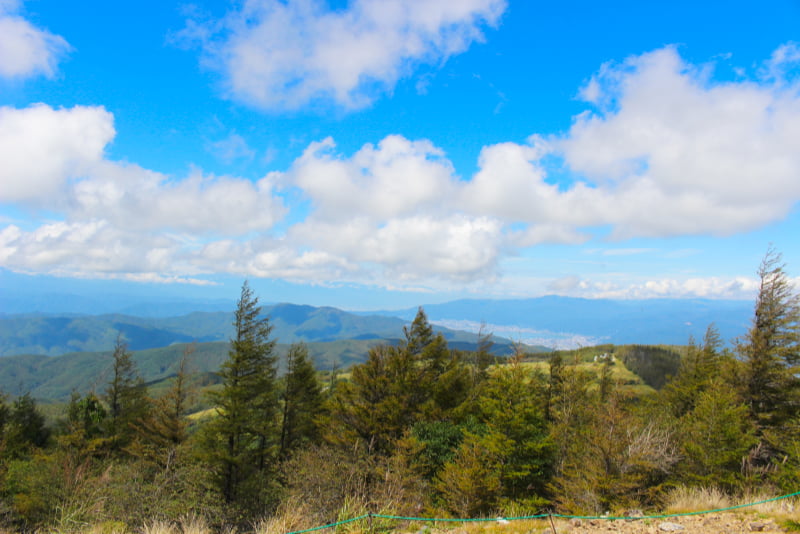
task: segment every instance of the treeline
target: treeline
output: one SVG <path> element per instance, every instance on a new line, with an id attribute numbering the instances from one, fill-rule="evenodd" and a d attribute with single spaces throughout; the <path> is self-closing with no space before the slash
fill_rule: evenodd
<path id="1" fill-rule="evenodd" d="M 191 512 L 216 525 L 248 529 L 257 520 L 270 517 L 302 517 L 301 529 L 367 513 L 464 517 L 528 515 L 547 510 L 591 514 L 635 508 L 656 509 L 671 489 L 681 486 L 719 487 L 732 494 L 768 488 L 776 492 L 796 491 L 800 475 L 800 305 L 777 253 L 769 252 L 759 270 L 761 285 L 750 330 L 727 350 L 712 324 L 701 342 L 691 341 L 674 375 L 653 395 L 634 394 L 615 380 L 614 367 L 622 361 L 603 352 L 593 366 L 577 365 L 562 353 L 553 353 L 546 367 L 527 363 L 522 352 L 497 365 L 487 336 L 472 353 L 453 350 L 433 330 L 421 308 L 399 345 L 373 347 L 365 363 L 321 380 L 302 344 L 293 345 L 286 359 L 286 374 L 281 378 L 269 321 L 261 316 L 257 299 L 245 282 L 238 304 L 230 353 L 219 373 L 221 381 L 205 398 L 214 407 L 204 414 L 186 415 L 197 391 L 190 372 L 191 350 L 187 351 L 169 391 L 150 399 L 122 340 L 117 343 L 110 380 L 101 394 L 74 395 L 63 418 L 50 429 L 29 394 L 0 403 L 0 521 L 6 529 L 76 531 L 105 521 L 115 528 L 138 528 L 144 521 L 175 520 Z M 641 351 L 632 347 L 619 357 L 645 369 Z M 656 363 L 674 369 L 667 350 Z"/>

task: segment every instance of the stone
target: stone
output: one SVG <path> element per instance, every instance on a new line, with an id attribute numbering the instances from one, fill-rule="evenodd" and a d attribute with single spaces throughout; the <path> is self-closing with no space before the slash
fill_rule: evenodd
<path id="1" fill-rule="evenodd" d="M 679 524 L 670 522 L 664 522 L 659 524 L 658 528 L 662 531 L 667 532 L 672 532 L 681 531 L 685 529 L 685 527 Z"/>

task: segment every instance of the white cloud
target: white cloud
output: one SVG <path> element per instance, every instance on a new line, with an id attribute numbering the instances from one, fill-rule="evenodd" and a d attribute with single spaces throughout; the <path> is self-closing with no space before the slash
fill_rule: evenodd
<path id="1" fill-rule="evenodd" d="M 111 161 L 105 158 L 104 150 L 114 137 L 113 116 L 101 107 L 76 107 L 68 109 L 54 109 L 42 104 L 23 109 L 0 108 L 0 173 L 0 203 L 14 203 L 59 212 L 72 221 L 107 221 L 117 228 L 148 231 L 159 229 L 186 232 L 196 235 L 213 234 L 245 234 L 252 231 L 266 231 L 287 212 L 267 178 L 254 182 L 241 178 L 205 176 L 197 170 L 181 181 L 134 165 Z"/>
<path id="2" fill-rule="evenodd" d="M 388 136 L 376 146 L 367 144 L 350 158 L 337 157 L 333 152 L 335 146 L 332 139 L 311 144 L 282 181 L 288 185 L 299 187 L 311 200 L 316 210 L 315 217 L 327 221 L 337 221 L 354 217 L 354 213 L 377 221 L 414 213 L 433 213 L 453 195 L 454 169 L 441 151 L 428 141 L 411 141 L 400 136 Z"/>
<path id="3" fill-rule="evenodd" d="M 49 202 L 62 190 L 69 180 L 82 177 L 93 165 L 102 160 L 104 148 L 114 138 L 113 116 L 101 107 L 87 107 L 79 106 L 69 109 L 54 109 L 42 103 L 23 109 L 4 107 L 0 108 L 0 167 L 0 182 L 4 183 L 0 191 L 0 202 L 16 202 L 38 204 Z"/>
<path id="4" fill-rule="evenodd" d="M 17 270 L 94 275 L 187 280 L 218 272 L 319 283 L 358 282 L 398 288 L 487 287 L 521 295 L 534 284 L 503 271 L 516 253 L 533 259 L 537 253 L 525 250 L 545 243 L 578 244 L 609 233 L 614 237 L 730 234 L 782 220 L 800 198 L 800 87 L 787 70 L 751 81 L 713 82 L 711 69 L 687 65 L 672 47 L 604 66 L 587 86 L 595 108 L 576 118 L 568 133 L 546 138 L 534 134 L 524 143 L 500 143 L 481 150 L 478 173 L 468 179 L 459 178 L 443 150 L 430 141 L 391 135 L 349 154 L 338 153 L 332 138 L 312 143 L 289 168 L 256 181 L 195 171 L 180 178 L 109 159 L 103 151 L 114 138 L 113 116 L 100 107 L 53 109 L 42 104 L 23 109 L 0 108 L 0 202 L 46 210 L 56 221 L 40 221 L 37 229 L 15 221 L 0 229 L 0 265 Z M 629 284 L 616 283 L 613 274 L 573 276 L 567 271 L 552 283 L 539 274 L 534 286 L 541 292 L 546 286 L 578 296 L 636 297 L 659 296 L 741 296 L 752 290 L 752 280 L 661 277 Z M 768 60 L 772 73 L 796 58 L 789 47 Z M 548 158 L 561 158 L 574 175 L 552 176 Z M 629 255 L 648 251 L 623 245 L 604 254 Z M 301 200 L 288 206 L 283 198 Z"/>
<path id="5" fill-rule="evenodd" d="M 660 278 L 625 284 L 606 281 L 583 281 L 580 294 L 594 298 L 646 299 L 651 298 L 712 298 L 735 299 L 752 299 L 758 291 L 758 279 L 746 277 L 722 278 L 718 277 L 697 277 L 688 279 Z"/>
<path id="6" fill-rule="evenodd" d="M 569 166 L 595 184 L 595 190 L 587 198 L 605 209 L 605 223 L 614 225 L 617 237 L 678 235 L 700 233 L 728 234 L 748 230 L 784 218 L 800 198 L 800 102 L 797 84 L 742 82 L 711 82 L 708 69 L 699 69 L 684 62 L 672 47 L 628 59 L 619 66 L 607 66 L 589 83 L 597 85 L 591 92 L 600 103 L 596 112 L 578 116 L 568 135 L 555 144 Z"/>
<path id="7" fill-rule="evenodd" d="M 56 72 L 58 61 L 72 48 L 62 37 L 36 27 L 16 13 L 20 7 L 20 2 L 14 1 L 0 2 L 0 77 L 13 78 L 25 78 L 41 74 L 48 77 L 53 77 Z"/>
<path id="8" fill-rule="evenodd" d="M 471 43 L 482 38 L 481 27 L 495 25 L 506 8 L 506 0 L 352 0 L 345 9 L 331 10 L 321 0 L 246 0 L 240 9 L 229 13 L 223 20 L 205 24 L 190 21 L 183 36 L 201 40 L 207 64 L 224 73 L 231 96 L 264 109 L 298 108 L 318 100 L 329 101 L 346 108 L 359 108 L 370 104 L 378 94 L 392 89 L 400 78 L 410 73 L 414 66 L 421 63 L 437 63 L 466 50 Z"/>
<path id="9" fill-rule="evenodd" d="M 211 235 L 236 235 L 268 230 L 287 212 L 268 179 L 252 182 L 241 178 L 205 176 L 197 170 L 182 180 L 172 180 L 168 177 L 136 166 L 110 162 L 103 162 L 93 167 L 91 177 L 76 183 L 71 192 L 72 203 L 69 215 L 81 219 L 102 218 L 121 228 L 139 228 L 145 230 L 168 230 L 186 232 L 196 236 Z"/>

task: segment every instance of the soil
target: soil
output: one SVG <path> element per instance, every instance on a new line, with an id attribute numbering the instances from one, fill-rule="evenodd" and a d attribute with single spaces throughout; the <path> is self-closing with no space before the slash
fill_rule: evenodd
<path id="1" fill-rule="evenodd" d="M 754 514 L 732 513 L 717 513 L 704 515 L 676 517 L 663 519 L 619 520 L 612 521 L 606 520 L 555 520 L 556 534 L 662 534 L 672 532 L 676 534 L 740 534 L 756 532 L 769 533 L 783 533 L 788 531 L 775 520 Z M 552 528 L 548 528 L 544 531 L 552 534 Z"/>

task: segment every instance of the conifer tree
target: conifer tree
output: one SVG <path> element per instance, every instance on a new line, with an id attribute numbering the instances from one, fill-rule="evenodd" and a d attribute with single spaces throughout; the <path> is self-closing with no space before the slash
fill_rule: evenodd
<path id="1" fill-rule="evenodd" d="M 148 408 L 145 385 L 143 379 L 139 375 L 131 353 L 120 336 L 118 336 L 113 354 L 111 377 L 105 393 L 105 400 L 108 406 L 108 417 L 106 418 L 107 432 L 113 450 L 120 450 L 129 444 L 133 436 L 134 432 L 132 425 L 135 421 L 145 416 Z"/>
<path id="2" fill-rule="evenodd" d="M 415 318 L 410 326 L 404 326 L 403 330 L 405 338 L 405 350 L 409 352 L 412 356 L 419 356 L 423 349 L 433 341 L 434 337 L 433 329 L 423 308 L 419 307 Z"/>
<path id="3" fill-rule="evenodd" d="M 760 286 L 752 325 L 739 348 L 744 360 L 744 398 L 760 433 L 769 429 L 776 428 L 800 414 L 800 380 L 798 374 L 800 359 L 800 299 L 785 272 L 780 254 L 770 248 L 759 269 Z"/>
<path id="4" fill-rule="evenodd" d="M 249 509 L 262 506 L 273 483 L 279 436 L 277 425 L 278 399 L 276 380 L 276 357 L 274 353 L 275 341 L 270 339 L 271 327 L 268 319 L 261 317 L 257 298 L 245 281 L 237 306 L 234 323 L 235 333 L 227 359 L 219 371 L 223 388 L 210 396 L 217 405 L 217 416 L 209 423 L 207 435 L 215 442 L 207 446 L 207 458 L 215 472 L 223 498 L 228 503 L 234 503 Z"/>
<path id="5" fill-rule="evenodd" d="M 710 383 L 698 396 L 692 410 L 681 419 L 680 429 L 681 451 L 682 460 L 679 465 L 679 475 L 681 482 L 703 487 L 716 486 L 734 490 L 741 480 L 741 464 L 751 447 L 756 444 L 755 429 L 752 422 L 747 416 L 747 407 L 741 403 L 736 394 L 729 386 L 719 379 Z"/>
<path id="6" fill-rule="evenodd" d="M 50 437 L 50 431 L 45 425 L 45 419 L 39 410 L 34 399 L 28 392 L 13 401 L 5 427 L 5 453 L 11 457 L 17 458 L 29 455 L 31 447 L 43 448 Z"/>
<path id="7" fill-rule="evenodd" d="M 329 402 L 329 419 L 325 425 L 325 439 L 334 444 L 348 447 L 359 443 L 370 453 L 387 456 L 393 453 L 396 442 L 407 428 L 415 421 L 419 407 L 417 393 L 419 372 L 415 360 L 407 351 L 397 347 L 380 345 L 370 349 L 365 363 L 353 367 L 350 380 L 339 384 Z"/>
<path id="8" fill-rule="evenodd" d="M 194 393 L 190 380 L 189 371 L 189 358 L 195 349 L 193 344 L 185 346 L 176 374 L 169 389 L 164 395 L 152 401 L 152 407 L 147 416 L 134 423 L 137 434 L 135 444 L 128 449 L 137 456 L 144 457 L 154 461 L 162 467 L 168 469 L 173 465 L 177 455 L 178 447 L 187 439 L 187 429 L 186 412 L 189 403 Z"/>
<path id="9" fill-rule="evenodd" d="M 324 400 L 321 387 L 313 363 L 310 358 L 305 344 L 299 343 L 291 346 L 287 354 L 287 373 L 284 380 L 284 386 L 282 395 L 283 407 L 279 458 L 284 459 L 293 451 L 305 444 L 318 441 L 319 431 L 316 420 L 321 414 Z"/>
<path id="10" fill-rule="evenodd" d="M 685 357 L 681 361 L 678 373 L 664 387 L 661 393 L 666 409 L 675 417 L 679 418 L 692 411 L 699 397 L 709 386 L 713 381 L 719 379 L 722 368 L 722 358 L 720 350 L 722 344 L 716 326 L 712 323 L 707 329 L 704 337 L 702 346 L 698 346 L 694 339 L 690 337 Z"/>
<path id="11" fill-rule="evenodd" d="M 107 412 L 101 401 L 94 393 L 90 392 L 83 396 L 73 391 L 67 409 L 66 431 L 59 439 L 61 444 L 77 450 L 80 454 L 92 454 L 107 449 L 109 440 L 105 436 Z"/>

